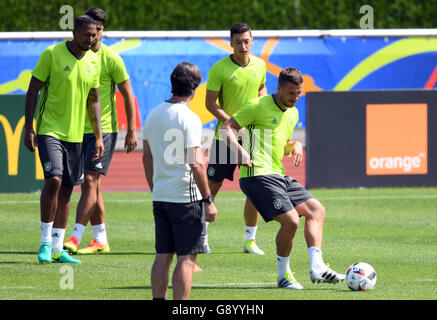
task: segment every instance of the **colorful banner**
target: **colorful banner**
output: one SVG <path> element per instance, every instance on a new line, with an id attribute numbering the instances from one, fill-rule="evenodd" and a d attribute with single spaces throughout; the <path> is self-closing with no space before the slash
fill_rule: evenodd
<path id="1" fill-rule="evenodd" d="M 267 65 L 267 88 L 270 93 L 276 92 L 278 74 L 282 69 L 291 66 L 298 68 L 304 75 L 304 95 L 297 105 L 300 115 L 299 127 L 306 128 L 305 94 L 309 91 L 336 91 L 398 89 L 436 89 L 437 75 L 437 37 L 339 37 L 267 38 L 255 38 L 251 53 L 264 59 Z M 182 61 L 194 62 L 202 72 L 203 80 L 190 107 L 200 116 L 205 128 L 215 128 L 215 119 L 205 108 L 206 83 L 210 67 L 218 60 L 230 54 L 232 50 L 227 39 L 217 38 L 160 38 L 134 39 L 108 38 L 103 42 L 112 47 L 124 59 L 138 105 L 138 125 L 141 126 L 152 108 L 171 96 L 170 75 L 175 66 Z M 22 94 L 26 92 L 32 71 L 40 55 L 45 48 L 64 39 L 54 40 L 0 40 L 0 94 Z M 119 112 L 123 114 L 123 108 L 118 108 Z M 126 126 L 121 120 L 120 127 Z"/>
<path id="2" fill-rule="evenodd" d="M 25 95 L 0 95 L 0 193 L 11 192 L 34 192 L 42 189 L 44 177 L 43 170 L 40 161 L 37 146 L 33 153 L 26 148 L 23 141 L 24 131 L 24 111 Z"/>

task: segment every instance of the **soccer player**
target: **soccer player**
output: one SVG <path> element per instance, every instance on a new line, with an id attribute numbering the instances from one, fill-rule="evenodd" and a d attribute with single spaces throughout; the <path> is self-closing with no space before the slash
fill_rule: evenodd
<path id="1" fill-rule="evenodd" d="M 317 199 L 294 179 L 288 176 L 284 176 L 285 171 L 282 162 L 284 154 L 291 154 L 294 167 L 298 166 L 302 160 L 302 144 L 291 140 L 293 131 L 298 121 L 298 111 L 295 105 L 303 91 L 303 79 L 301 73 L 293 68 L 288 68 L 281 71 L 278 82 L 277 93 L 252 100 L 237 112 L 223 124 L 223 134 L 229 146 L 237 151 L 239 160 L 241 164 L 240 173 L 240 188 L 253 203 L 267 223 L 273 219 L 281 224 L 276 237 L 278 276 L 278 286 L 283 288 L 296 289 L 303 289 L 291 271 L 289 260 L 294 236 L 298 227 L 300 215 L 305 217 L 305 229 L 304 233 L 311 265 L 310 276 L 312 282 L 325 282 L 334 283 L 344 280 L 345 276 L 337 273 L 325 265 L 322 256 L 322 238 L 325 209 Z M 243 146 L 239 145 L 236 137 L 232 130 L 239 130 L 245 126 L 246 129 Z"/>
<path id="2" fill-rule="evenodd" d="M 253 39 L 250 27 L 244 23 L 237 23 L 230 30 L 230 43 L 234 53 L 218 61 L 210 69 L 207 82 L 206 107 L 217 119 L 215 138 L 211 149 L 210 162 L 207 169 L 209 186 L 214 198 L 223 184 L 224 178 L 232 181 L 236 165 L 235 157 L 223 141 L 219 132 L 224 122 L 249 100 L 267 94 L 267 90 L 265 86 L 266 76 L 266 66 L 263 60 L 250 54 Z M 243 248 L 244 252 L 263 255 L 264 253 L 257 245 L 255 241 L 259 217 L 258 213 L 250 200 L 246 199 L 244 210 L 245 230 L 245 240 Z"/>
<path id="3" fill-rule="evenodd" d="M 80 260 L 74 259 L 62 247 L 70 206 L 70 198 L 74 185 L 83 183 L 83 147 L 82 143 L 86 117 L 87 113 L 95 136 L 95 152 L 92 156 L 94 160 L 100 159 L 104 152 L 104 147 L 101 130 L 100 117 L 99 87 L 100 59 L 95 53 L 89 50 L 94 42 L 97 34 L 96 23 L 91 17 L 83 15 L 75 19 L 72 41 L 66 41 L 49 47 L 42 53 L 33 73 L 26 96 L 25 109 L 25 129 L 24 142 L 27 148 L 33 152 L 37 144 L 44 173 L 45 180 L 40 200 L 41 220 L 41 243 L 37 259 L 42 263 L 56 262 L 65 263 L 80 263 Z M 33 118 L 40 89 L 41 93 L 37 113 L 36 135 L 33 126 Z"/>
<path id="4" fill-rule="evenodd" d="M 106 22 L 106 15 L 103 9 L 93 8 L 84 13 L 96 20 L 97 28 L 97 36 L 91 48 L 101 60 L 100 86 L 99 91 L 101 106 L 101 123 L 106 153 L 97 161 L 93 161 L 92 156 L 94 152 L 95 139 L 90 122 L 86 120 L 84 140 L 83 138 L 85 165 L 85 180 L 81 187 L 81 196 L 77 206 L 76 221 L 72 234 L 64 244 L 64 248 L 73 253 L 83 254 L 104 253 L 110 252 L 104 220 L 105 214 L 104 203 L 100 189 L 100 175 L 106 175 L 114 152 L 117 139 L 118 125 L 117 113 L 115 101 L 115 86 L 117 85 L 124 99 L 128 126 L 124 144 L 127 154 L 137 147 L 136 126 L 135 100 L 124 63 L 121 57 L 107 46 L 100 41 Z M 78 249 L 88 221 L 91 222 L 94 238 L 86 248 Z"/>
<path id="5" fill-rule="evenodd" d="M 169 271 L 175 252 L 177 256 L 177 263 L 172 275 L 173 295 L 174 300 L 188 299 L 191 289 L 193 272 L 196 265 L 196 257 L 198 253 L 206 253 L 207 249 L 204 238 L 206 234 L 205 221 L 214 222 L 218 215 L 208 185 L 201 144 L 202 124 L 199 117 L 189 109 L 189 104 L 202 78 L 200 71 L 197 66 L 187 62 L 183 62 L 176 67 L 171 75 L 172 97 L 152 110 L 145 121 L 143 137 L 143 162 L 146 178 L 152 194 L 156 241 L 155 242 L 156 255 L 151 274 L 152 293 L 154 299 L 166 299 L 167 295 L 169 276 Z"/>

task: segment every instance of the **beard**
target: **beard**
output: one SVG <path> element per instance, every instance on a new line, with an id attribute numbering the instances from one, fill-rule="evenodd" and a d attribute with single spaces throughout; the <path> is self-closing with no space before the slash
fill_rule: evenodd
<path id="1" fill-rule="evenodd" d="M 92 46 L 84 46 L 80 44 L 78 44 L 79 48 L 84 51 L 88 51 L 91 47 Z"/>

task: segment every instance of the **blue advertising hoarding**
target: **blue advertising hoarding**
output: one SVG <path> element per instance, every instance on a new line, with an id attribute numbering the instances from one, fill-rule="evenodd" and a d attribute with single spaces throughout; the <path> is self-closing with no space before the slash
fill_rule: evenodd
<path id="1" fill-rule="evenodd" d="M 255 37 L 252 54 L 265 59 L 267 66 L 267 92 L 276 92 L 277 78 L 281 69 L 292 66 L 302 71 L 305 81 L 303 98 L 296 104 L 300 114 L 299 128 L 306 128 L 305 94 L 309 91 L 338 91 L 394 89 L 436 89 L 437 75 L 437 37 L 433 36 L 392 36 L 368 37 L 346 36 L 314 37 L 275 37 Z M 138 112 L 137 124 L 141 127 L 150 110 L 169 97 L 171 88 L 169 79 L 174 66 L 183 61 L 195 63 L 202 72 L 203 80 L 190 107 L 200 116 L 205 128 L 213 128 L 215 124 L 214 117 L 205 109 L 204 100 L 209 69 L 218 60 L 232 53 L 232 49 L 227 38 L 192 37 L 164 38 L 136 38 L 108 37 L 102 41 L 119 53 L 125 63 L 137 102 Z M 45 48 L 68 38 L 46 39 L 8 39 L 0 40 L 0 94 L 25 94 L 32 71 Z"/>

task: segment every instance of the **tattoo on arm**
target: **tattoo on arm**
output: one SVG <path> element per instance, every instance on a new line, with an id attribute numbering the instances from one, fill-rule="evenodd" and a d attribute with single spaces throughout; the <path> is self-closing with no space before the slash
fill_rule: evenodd
<path id="1" fill-rule="evenodd" d="M 92 127 L 95 134 L 101 135 L 101 113 L 100 115 L 101 109 L 100 102 L 97 88 L 92 88 L 89 93 L 87 101 L 87 110 L 90 122 Z"/>

